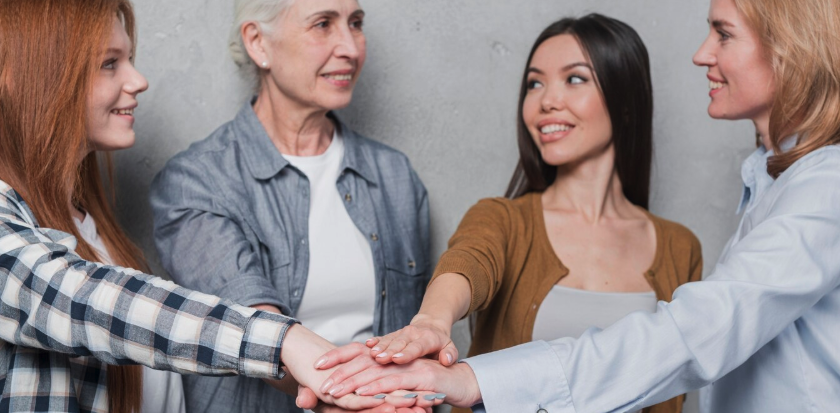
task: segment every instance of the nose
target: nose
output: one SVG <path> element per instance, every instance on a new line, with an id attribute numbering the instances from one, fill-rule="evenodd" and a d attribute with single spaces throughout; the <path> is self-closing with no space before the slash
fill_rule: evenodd
<path id="1" fill-rule="evenodd" d="M 359 58 L 364 52 L 365 44 L 366 40 L 363 33 L 354 33 L 349 26 L 345 26 L 339 32 L 335 52 L 338 57 L 341 57 L 354 60 Z"/>
<path id="2" fill-rule="evenodd" d="M 694 55 L 692 60 L 695 65 L 699 66 L 703 66 L 710 67 L 716 65 L 716 57 L 714 47 L 714 37 L 710 34 L 702 44 Z"/>
<path id="3" fill-rule="evenodd" d="M 136 95 L 143 92 L 147 90 L 149 86 L 147 79 L 132 65 L 130 69 L 129 77 L 124 85 L 124 91 L 129 94 Z"/>
<path id="4" fill-rule="evenodd" d="M 541 111 L 544 113 L 549 113 L 553 111 L 559 111 L 565 108 L 565 94 L 561 87 L 552 87 L 551 85 L 547 85 L 542 88 L 543 92 L 540 98 Z"/>

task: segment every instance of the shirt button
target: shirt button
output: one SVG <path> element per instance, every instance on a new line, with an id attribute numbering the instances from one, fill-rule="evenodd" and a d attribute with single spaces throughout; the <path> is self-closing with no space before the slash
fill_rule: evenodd
<path id="1" fill-rule="evenodd" d="M 373 242 L 378 241 L 379 239 L 378 235 L 376 233 L 372 233 L 370 237 Z"/>
<path id="2" fill-rule="evenodd" d="M 414 267 L 415 269 L 416 265 L 415 261 L 411 260 L 408 263 L 408 267 L 413 269 Z"/>
<path id="3" fill-rule="evenodd" d="M 381 297 L 384 298 L 386 297 L 386 291 L 384 288 L 381 292 Z"/>
<path id="4" fill-rule="evenodd" d="M 299 290 L 294 290 L 293 294 L 296 298 L 299 294 Z"/>
<path id="5" fill-rule="evenodd" d="M 344 196 L 346 202 L 350 202 L 352 201 L 352 197 L 351 194 L 347 193 L 349 194 L 345 194 L 345 198 Z"/>
<path id="6" fill-rule="evenodd" d="M 302 245 L 305 245 L 306 244 L 306 240 L 304 239 L 302 239 L 301 242 Z"/>

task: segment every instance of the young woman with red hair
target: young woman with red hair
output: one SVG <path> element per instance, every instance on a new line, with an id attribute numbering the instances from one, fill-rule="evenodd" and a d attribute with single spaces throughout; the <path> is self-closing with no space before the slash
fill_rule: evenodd
<path id="1" fill-rule="evenodd" d="M 317 356 L 333 346 L 290 318 L 245 307 L 213 296 L 197 293 L 130 268 L 147 269 L 141 253 L 120 229 L 109 204 L 111 197 L 101 177 L 99 152 L 127 148 L 134 143 L 133 123 L 138 94 L 149 86 L 145 78 L 133 68 L 134 16 L 129 0 L 0 0 L 0 411 L 103 412 L 171 411 L 171 405 L 150 406 L 142 398 L 143 371 L 139 364 L 159 370 L 208 375 L 239 375 L 278 380 L 289 370 L 300 383 L 313 387 L 326 377 L 312 367 Z M 350 409 L 374 408 L 378 411 L 394 411 L 394 405 L 433 405 L 441 401 L 405 399 L 400 393 L 383 399 L 353 397 L 336 399 L 320 394 L 321 399 Z"/>

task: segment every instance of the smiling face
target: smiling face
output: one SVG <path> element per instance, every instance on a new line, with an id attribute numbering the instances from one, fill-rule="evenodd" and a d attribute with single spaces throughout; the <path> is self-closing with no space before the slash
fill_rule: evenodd
<path id="1" fill-rule="evenodd" d="M 130 40 L 120 21 L 115 17 L 109 41 L 99 69 L 94 78 L 92 91 L 88 99 L 87 127 L 89 143 L 88 150 L 113 150 L 131 147 L 134 143 L 135 135 L 133 128 L 134 120 L 134 110 L 137 106 L 136 96 L 148 88 L 147 80 L 134 68 Z"/>
<path id="2" fill-rule="evenodd" d="M 270 81 L 283 95 L 301 107 L 319 110 L 333 110 L 345 107 L 350 103 L 353 90 L 366 58 L 366 41 L 362 28 L 364 13 L 356 0 L 306 0 L 296 2 L 273 23 L 275 30 L 265 36 L 266 69 L 268 77 L 262 81 Z"/>
<path id="3" fill-rule="evenodd" d="M 708 110 L 710 116 L 719 119 L 751 119 L 760 127 L 768 123 L 774 92 L 774 77 L 772 65 L 763 48 L 759 38 L 748 25 L 732 0 L 712 0 L 709 15 L 710 31 L 708 37 L 694 56 L 694 64 L 708 68 L 711 101 Z"/>
<path id="4" fill-rule="evenodd" d="M 555 166 L 579 162 L 603 153 L 612 146 L 612 128 L 609 114 L 591 64 L 574 36 L 564 34 L 547 39 L 537 48 L 529 65 L 527 81 L 527 92 L 523 102 L 522 115 L 525 125 L 547 164 Z"/>

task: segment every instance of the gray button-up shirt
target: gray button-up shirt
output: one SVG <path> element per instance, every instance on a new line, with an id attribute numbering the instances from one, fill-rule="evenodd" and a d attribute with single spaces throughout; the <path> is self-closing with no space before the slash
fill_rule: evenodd
<path id="1" fill-rule="evenodd" d="M 171 159 L 151 184 L 151 201 L 155 218 L 155 241 L 162 263 L 175 281 L 186 287 L 227 298 L 244 305 L 270 304 L 279 307 L 285 314 L 294 316 L 300 307 L 309 267 L 308 220 L 310 198 L 308 178 L 281 155 L 268 136 L 249 103 L 245 104 L 236 117 L 203 140 Z M 373 329 L 377 336 L 405 327 L 418 311 L 430 276 L 428 200 L 426 190 L 404 154 L 357 134 L 334 118 L 344 137 L 345 152 L 336 188 L 344 200 L 349 216 L 369 241 L 375 266 L 376 299 Z M 186 377 L 185 384 L 188 410 L 207 412 L 260 412 L 297 411 L 292 400 L 258 380 L 243 378 Z"/>

